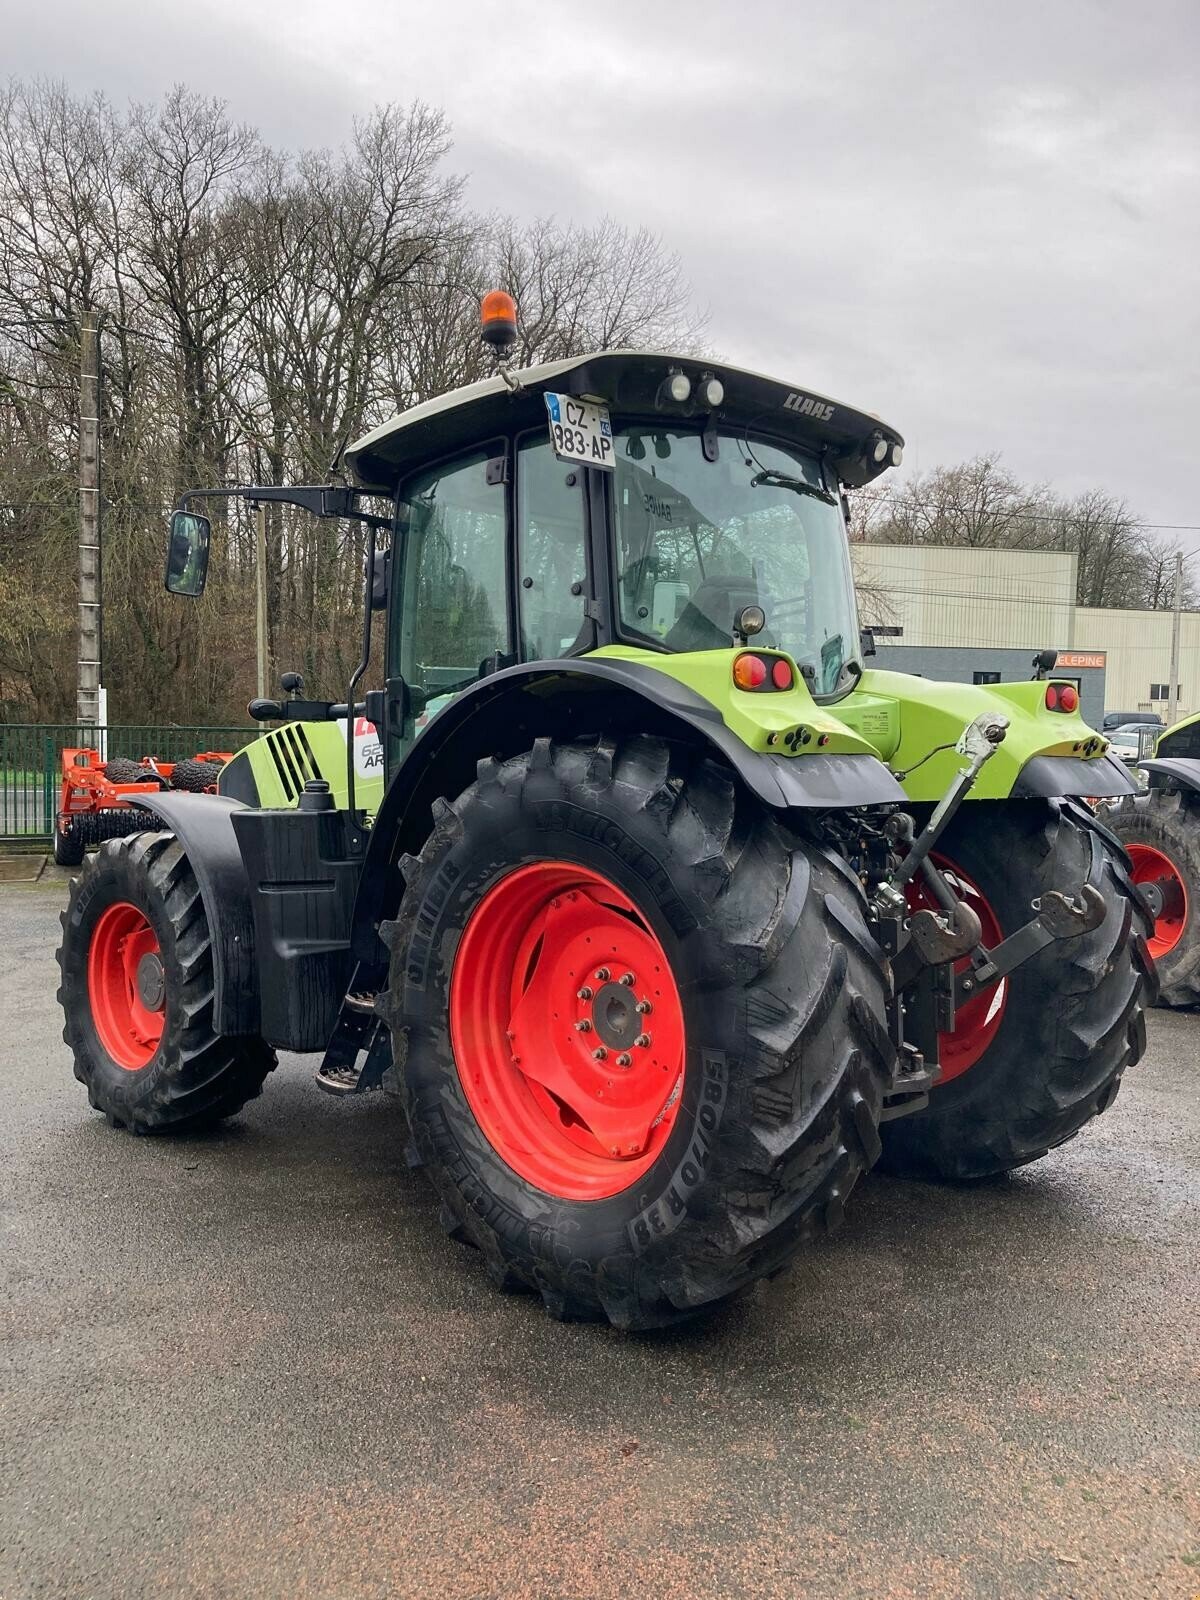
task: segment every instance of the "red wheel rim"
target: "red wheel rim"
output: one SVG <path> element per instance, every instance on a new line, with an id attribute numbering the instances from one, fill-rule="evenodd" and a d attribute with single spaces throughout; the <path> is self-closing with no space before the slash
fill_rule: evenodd
<path id="1" fill-rule="evenodd" d="M 956 1008 L 954 1032 L 939 1034 L 940 1075 L 936 1086 L 941 1086 L 961 1076 L 977 1063 L 993 1042 L 1002 1022 L 1008 998 L 1008 980 L 1003 979 Z M 933 862 L 950 882 L 956 893 L 978 916 L 981 928 L 981 940 L 986 951 L 994 948 L 1004 937 L 999 921 L 990 903 L 976 884 L 950 860 L 935 853 Z M 906 886 L 910 909 L 940 909 L 940 905 L 922 879 Z M 955 963 L 955 973 L 967 971 L 971 964 L 965 956 Z"/>
<path id="2" fill-rule="evenodd" d="M 545 861 L 518 868 L 500 879 L 484 896 L 468 921 L 453 964 L 450 988 L 450 1031 L 457 1072 L 470 1107 L 494 1151 L 523 1179 L 546 1193 L 568 1200 L 600 1200 L 628 1188 L 654 1163 L 679 1113 L 684 1057 L 684 1013 L 670 964 L 657 938 L 628 896 L 600 874 L 567 862 Z"/>
<path id="3" fill-rule="evenodd" d="M 1182 938 L 1188 915 L 1188 897 L 1185 882 L 1168 856 L 1153 846 L 1133 842 L 1125 847 L 1132 863 L 1132 877 L 1135 885 L 1156 884 L 1162 897 L 1162 907 L 1155 919 L 1154 932 L 1147 942 L 1151 957 L 1157 961 L 1168 954 Z"/>
<path id="4" fill-rule="evenodd" d="M 120 1067 L 132 1071 L 140 1070 L 153 1058 L 161 1039 L 165 1017 L 165 991 L 161 954 L 156 934 L 143 913 L 129 902 L 118 902 L 106 908 L 95 925 L 89 949 L 87 978 L 92 1019 L 101 1046 Z"/>

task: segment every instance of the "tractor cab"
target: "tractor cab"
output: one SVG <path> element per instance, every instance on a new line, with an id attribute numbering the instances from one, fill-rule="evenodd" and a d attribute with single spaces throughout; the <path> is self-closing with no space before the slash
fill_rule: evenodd
<path id="1" fill-rule="evenodd" d="M 346 458 L 363 491 L 395 497 L 396 513 L 388 626 L 389 752 L 398 761 L 429 718 L 463 690 L 504 667 L 623 648 L 652 655 L 731 649 L 738 643 L 737 618 L 746 611 L 761 611 L 760 644 L 789 654 L 814 700 L 831 703 L 851 689 L 863 669 L 841 494 L 900 459 L 901 442 L 872 419 L 825 400 L 818 402 L 756 375 L 648 353 L 610 352 L 487 379 L 404 414 L 351 447 Z"/>
<path id="2" fill-rule="evenodd" d="M 802 699 L 761 736 L 779 742 L 798 708 L 835 707 L 860 681 L 864 667 L 845 523 L 845 495 L 902 460 L 901 436 L 876 418 L 774 379 L 692 357 L 610 350 L 516 371 L 501 364 L 493 376 L 410 409 L 353 443 L 343 454 L 347 484 L 297 488 L 255 487 L 214 493 L 290 503 L 319 516 L 356 518 L 372 529 L 363 613 L 386 604 L 386 660 L 375 669 L 384 686 L 354 700 L 368 670 L 370 634 L 346 702 L 253 702 L 255 717 L 377 728 L 384 770 L 364 771 L 361 753 L 318 734 L 312 761 L 280 729 L 233 763 L 221 791 L 251 804 L 294 803 L 307 778 L 329 780 L 339 805 L 359 810 L 369 825 L 388 781 L 439 712 L 492 675 L 534 663 L 602 658 L 651 664 L 662 658 L 725 652 L 714 680 L 767 695 L 795 689 Z M 167 589 L 192 596 L 203 589 L 209 522 L 190 507 L 213 491 L 192 491 L 171 520 Z M 755 681 L 738 684 L 730 663 L 751 637 L 763 654 L 744 669 Z M 845 748 L 870 753 L 846 727 L 832 721 Z"/>

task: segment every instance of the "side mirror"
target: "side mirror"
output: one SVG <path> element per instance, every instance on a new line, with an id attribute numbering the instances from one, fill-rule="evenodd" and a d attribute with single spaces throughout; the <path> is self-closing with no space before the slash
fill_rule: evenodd
<path id="1" fill-rule="evenodd" d="M 165 580 L 166 589 L 171 593 L 196 598 L 204 592 L 207 571 L 211 526 L 209 519 L 203 516 L 178 510 L 172 514 L 169 527 Z"/>
<path id="2" fill-rule="evenodd" d="M 373 584 L 370 604 L 372 610 L 383 610 L 387 607 L 391 562 L 391 549 L 376 552 L 373 576 Z"/>

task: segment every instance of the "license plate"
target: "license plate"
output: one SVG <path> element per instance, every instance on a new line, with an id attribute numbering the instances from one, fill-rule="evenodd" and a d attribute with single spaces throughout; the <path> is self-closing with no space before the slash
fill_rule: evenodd
<path id="1" fill-rule="evenodd" d="M 559 459 L 609 470 L 614 468 L 614 451 L 611 423 L 607 406 L 566 395 L 547 393 L 545 397 L 551 438 L 554 450 Z"/>

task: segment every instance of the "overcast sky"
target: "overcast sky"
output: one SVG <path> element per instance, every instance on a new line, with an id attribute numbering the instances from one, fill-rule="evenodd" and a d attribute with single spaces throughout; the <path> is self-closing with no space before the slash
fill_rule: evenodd
<path id="1" fill-rule="evenodd" d="M 862 0 L 836 7 L 804 0 L 325 0 L 103 0 L 0 0 L 4 69 L 18 76 L 51 75 L 117 99 L 154 97 L 176 80 L 218 95 L 278 144 L 339 144 L 355 112 L 378 100 L 422 98 L 447 110 L 472 202 L 481 209 L 651 225 L 681 257 L 718 354 L 881 413 L 908 438 L 908 466 L 928 467 L 998 448 L 1013 472 L 1072 492 L 1098 484 L 1124 495 L 1151 522 L 1200 524 L 1194 465 L 1200 445 L 1200 156 L 1200 0 Z"/>

